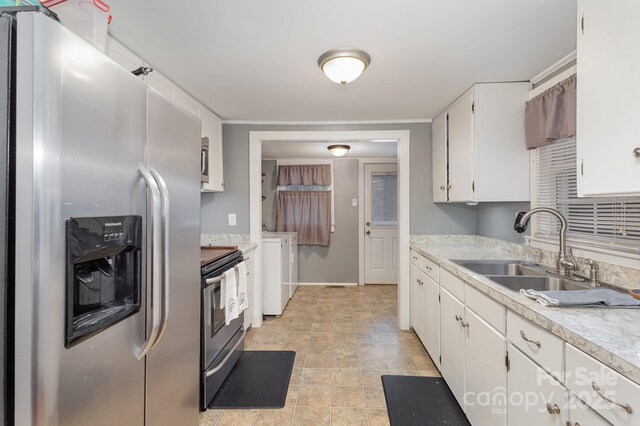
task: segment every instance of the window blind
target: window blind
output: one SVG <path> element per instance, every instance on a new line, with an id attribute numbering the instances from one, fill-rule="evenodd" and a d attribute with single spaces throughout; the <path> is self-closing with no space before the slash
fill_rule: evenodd
<path id="1" fill-rule="evenodd" d="M 538 149 L 537 182 L 537 195 L 536 206 L 554 208 L 563 213 L 569 222 L 567 234 L 569 239 L 575 242 L 616 250 L 631 252 L 640 252 L 640 197 L 617 197 L 577 198 L 577 177 L 576 144 L 575 137 L 553 143 Z M 557 240 L 559 231 L 559 222 L 550 215 L 539 214 L 534 216 L 534 237 Z"/>

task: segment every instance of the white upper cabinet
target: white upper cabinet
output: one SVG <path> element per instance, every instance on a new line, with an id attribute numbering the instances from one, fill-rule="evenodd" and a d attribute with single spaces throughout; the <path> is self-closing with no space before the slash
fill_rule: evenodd
<path id="1" fill-rule="evenodd" d="M 471 203 L 484 202 L 529 201 L 529 155 L 524 143 L 524 105 L 531 86 L 527 81 L 515 83 L 477 83 L 461 96 L 436 118 L 432 122 L 433 142 L 434 201 L 465 202 Z"/>
<path id="2" fill-rule="evenodd" d="M 473 112 L 474 106 L 474 90 L 469 90 L 448 110 L 448 150 L 449 160 L 448 164 L 449 172 L 449 201 L 474 201 L 474 172 L 473 168 L 474 148 L 473 134 L 474 116 Z"/>
<path id="3" fill-rule="evenodd" d="M 202 122 L 202 137 L 209 138 L 209 155 L 208 159 L 209 181 L 202 183 L 202 192 L 219 192 L 224 191 L 223 166 L 222 125 L 222 120 L 175 84 L 156 70 L 141 78 L 147 84 L 178 106 L 200 118 Z M 126 69 L 132 71 L 143 66 L 150 66 L 124 46 L 108 36 L 106 54 Z"/>
<path id="4" fill-rule="evenodd" d="M 447 202 L 447 196 L 447 123 L 446 112 L 443 112 L 433 119 L 432 124 L 432 156 L 433 178 L 433 202 Z"/>
<path id="5" fill-rule="evenodd" d="M 636 0 L 619 0 L 612 2 L 597 0 L 578 0 L 577 68 L 577 127 L 576 140 L 577 148 L 578 196 L 587 196 L 640 194 L 640 110 L 640 54 L 637 49 L 640 36 L 640 2 Z"/>
<path id="6" fill-rule="evenodd" d="M 200 112 L 200 117 L 202 121 L 202 136 L 209 138 L 209 182 L 202 182 L 202 192 L 219 192 L 224 191 L 223 160 L 222 129 L 222 120 L 210 111 L 203 108 Z"/>

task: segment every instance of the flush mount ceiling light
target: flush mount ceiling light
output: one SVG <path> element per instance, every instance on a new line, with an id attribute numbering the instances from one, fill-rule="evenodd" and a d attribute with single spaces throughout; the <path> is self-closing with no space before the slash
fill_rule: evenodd
<path id="1" fill-rule="evenodd" d="M 345 155 L 350 149 L 350 145 L 331 145 L 327 147 L 327 148 L 332 155 L 336 157 L 341 157 Z"/>
<path id="2" fill-rule="evenodd" d="M 358 78 L 371 62 L 371 57 L 365 52 L 361 50 L 348 48 L 340 48 L 326 52 L 318 58 L 318 65 L 329 79 L 340 84 L 346 84 L 351 82 Z"/>

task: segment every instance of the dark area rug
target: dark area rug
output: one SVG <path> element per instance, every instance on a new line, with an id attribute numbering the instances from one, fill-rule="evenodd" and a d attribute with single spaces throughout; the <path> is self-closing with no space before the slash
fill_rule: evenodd
<path id="1" fill-rule="evenodd" d="M 410 376 L 400 376 L 384 375 L 382 380 L 389 418 L 391 426 L 407 426 L 444 425 L 457 426 L 470 425 L 463 411 L 443 378 Z"/>
<path id="2" fill-rule="evenodd" d="M 218 392 L 207 407 L 218 409 L 275 409 L 284 407 L 296 353 L 292 351 L 245 351 L 241 356 Z"/>

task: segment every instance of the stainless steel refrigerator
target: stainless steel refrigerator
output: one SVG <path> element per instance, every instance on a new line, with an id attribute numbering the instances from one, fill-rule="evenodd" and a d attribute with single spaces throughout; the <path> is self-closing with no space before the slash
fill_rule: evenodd
<path id="1" fill-rule="evenodd" d="M 199 297 L 200 153 L 201 127 L 199 119 L 177 107 L 42 11 L 2 14 L 0 57 L 4 54 L 16 79 L 8 79 L 7 131 L 2 146 L 9 151 L 9 205 L 3 205 L 4 213 L 15 211 L 15 222 L 7 224 L 9 265 L 7 313 L 9 324 L 8 361 L 12 373 L 6 389 L 14 423 L 20 425 L 196 425 L 199 411 Z"/>

